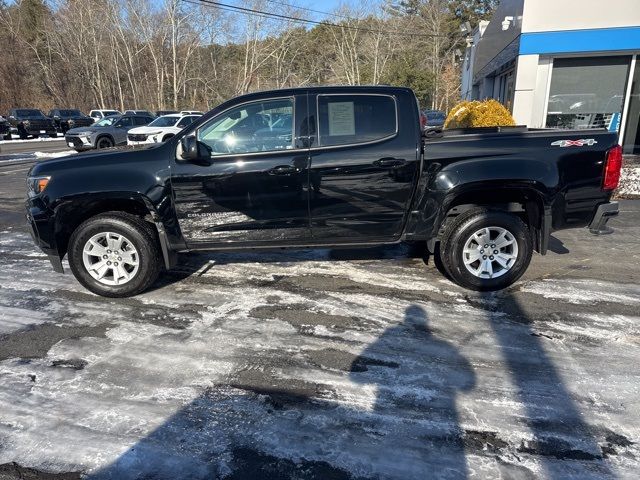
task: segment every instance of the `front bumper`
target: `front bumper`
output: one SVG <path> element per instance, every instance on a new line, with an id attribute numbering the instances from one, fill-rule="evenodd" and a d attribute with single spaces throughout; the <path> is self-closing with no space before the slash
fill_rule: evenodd
<path id="1" fill-rule="evenodd" d="M 57 135 L 57 130 L 54 128 L 49 127 L 43 128 L 34 127 L 30 127 L 24 129 L 27 135 L 33 135 L 31 136 L 40 135 L 47 135 L 52 136 Z"/>
<path id="2" fill-rule="evenodd" d="M 65 135 L 65 141 L 69 147 L 76 149 L 78 151 L 94 149 L 95 147 L 92 141 L 92 137 L 87 136 L 69 135 Z"/>
<path id="3" fill-rule="evenodd" d="M 38 247 L 46 254 L 54 270 L 59 273 L 64 273 L 64 271 L 59 253 L 56 247 L 55 238 L 53 216 L 41 205 L 42 201 L 36 197 L 27 200 L 26 205 L 26 218 L 30 233 L 35 244 Z"/>
<path id="4" fill-rule="evenodd" d="M 619 207 L 618 202 L 607 202 L 599 205 L 588 227 L 590 232 L 591 233 L 597 235 L 608 234 L 613 232 L 612 228 L 607 226 L 608 221 L 619 214 Z"/>
<path id="5" fill-rule="evenodd" d="M 157 133 L 155 134 L 129 134 L 127 137 L 127 145 L 146 145 L 153 144 L 162 143 L 163 133 Z"/>

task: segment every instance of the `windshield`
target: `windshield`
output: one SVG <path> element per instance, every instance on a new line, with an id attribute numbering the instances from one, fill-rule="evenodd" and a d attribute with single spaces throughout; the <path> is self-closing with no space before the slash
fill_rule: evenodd
<path id="1" fill-rule="evenodd" d="M 445 120 L 445 116 L 444 113 L 436 112 L 431 112 L 426 114 L 428 120 Z"/>
<path id="2" fill-rule="evenodd" d="M 60 117 L 61 116 L 69 116 L 67 117 L 76 116 L 83 116 L 83 114 L 78 110 L 59 110 Z"/>
<path id="3" fill-rule="evenodd" d="M 120 118 L 120 116 L 113 115 L 113 116 L 106 117 L 99 121 L 95 123 L 95 126 L 99 126 L 101 127 L 106 126 L 110 126 L 117 122 Z"/>
<path id="4" fill-rule="evenodd" d="M 16 116 L 21 117 L 41 117 L 45 115 L 40 111 L 35 109 L 18 109 L 20 110 L 16 110 Z"/>
<path id="5" fill-rule="evenodd" d="M 160 117 L 151 122 L 148 126 L 155 127 L 170 127 L 174 126 L 179 119 L 179 117 L 170 117 L 164 116 L 166 117 Z"/>

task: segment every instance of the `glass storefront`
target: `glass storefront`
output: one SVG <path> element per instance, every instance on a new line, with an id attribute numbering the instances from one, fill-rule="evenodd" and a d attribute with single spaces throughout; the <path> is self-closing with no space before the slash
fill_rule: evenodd
<path id="1" fill-rule="evenodd" d="M 640 59 L 640 55 L 636 57 L 635 70 L 632 80 L 631 88 L 629 98 L 629 104 L 625 120 L 626 124 L 624 133 L 623 144 L 623 153 L 635 155 L 640 155 L 640 67 L 639 63 Z"/>
<path id="2" fill-rule="evenodd" d="M 554 58 L 547 110 L 546 126 L 552 128 L 582 129 L 587 128 L 604 128 L 618 132 L 623 108 L 624 96 L 631 60 L 631 56 L 613 56 L 611 57 L 564 58 Z"/>

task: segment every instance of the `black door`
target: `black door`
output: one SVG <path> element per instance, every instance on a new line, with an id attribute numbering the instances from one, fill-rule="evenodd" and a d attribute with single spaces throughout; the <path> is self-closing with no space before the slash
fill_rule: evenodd
<path id="1" fill-rule="evenodd" d="M 398 118 L 397 111 L 409 112 L 416 108 L 415 98 L 397 98 L 388 95 L 372 94 L 344 95 L 320 95 L 310 100 L 319 121 L 311 123 L 312 128 L 317 123 L 317 134 L 313 141 L 311 152 L 310 185 L 312 189 L 310 199 L 311 226 L 314 243 L 338 243 L 391 241 L 400 238 L 415 185 L 419 162 L 418 146 L 415 139 L 420 138 L 417 125 L 404 125 L 408 120 Z"/>
<path id="2" fill-rule="evenodd" d="M 221 247 L 230 242 L 235 247 L 246 244 L 303 243 L 310 238 L 308 207 L 308 146 L 298 142 L 303 123 L 307 123 L 306 94 L 294 97 L 266 98 L 238 105 L 219 114 L 196 130 L 196 137 L 201 149 L 207 153 L 206 160 L 198 164 L 177 162 L 172 173 L 174 200 L 180 226 L 189 248 Z"/>

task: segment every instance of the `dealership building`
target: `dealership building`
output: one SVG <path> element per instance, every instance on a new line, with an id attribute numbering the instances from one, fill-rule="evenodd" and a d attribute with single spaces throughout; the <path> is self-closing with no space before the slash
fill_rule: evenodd
<path id="1" fill-rule="evenodd" d="M 468 37 L 463 67 L 462 94 L 465 99 L 495 98 L 510 109 L 517 123 L 535 128 L 606 128 L 619 134 L 625 153 L 640 155 L 640 0 L 502 0 L 490 22 L 482 22 Z"/>

